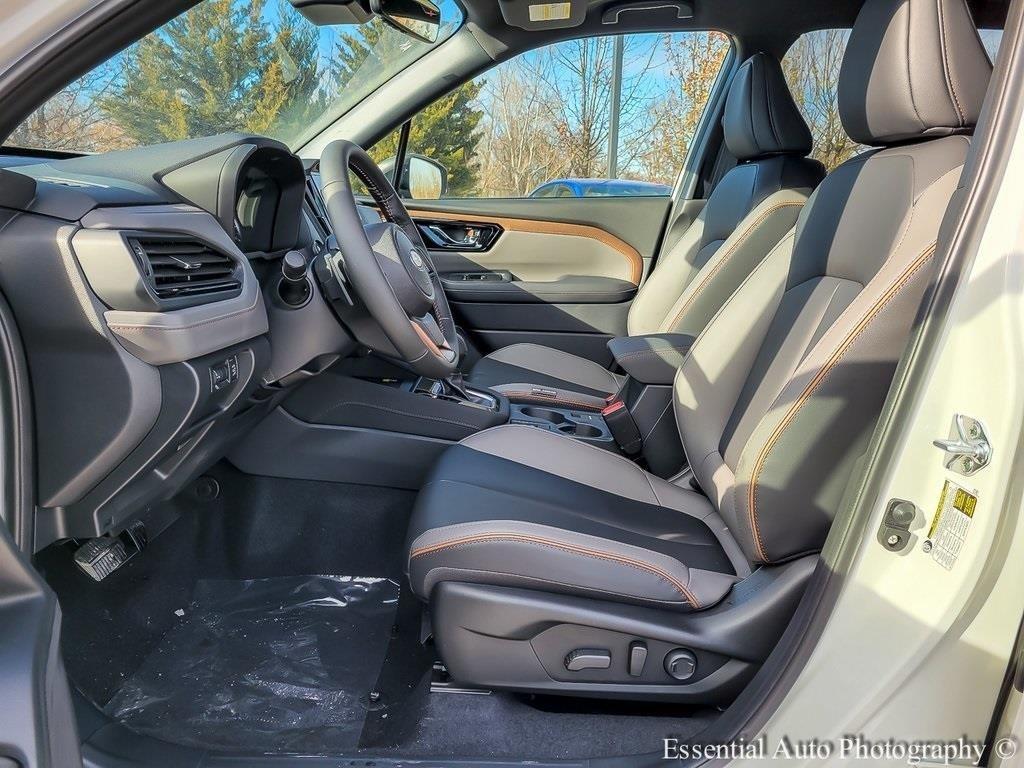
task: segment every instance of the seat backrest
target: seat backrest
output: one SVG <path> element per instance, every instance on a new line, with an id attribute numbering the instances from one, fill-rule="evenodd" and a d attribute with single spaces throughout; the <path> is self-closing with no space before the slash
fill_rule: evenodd
<path id="1" fill-rule="evenodd" d="M 729 299 L 694 344 L 675 381 L 676 416 L 686 453 L 698 482 L 719 509 L 751 562 L 776 562 L 821 548 L 855 463 L 863 456 L 931 276 L 940 223 L 958 183 L 992 68 L 963 0 L 866 0 L 852 32 L 839 79 L 840 111 L 845 128 L 854 140 L 879 147 L 848 160 L 825 179 L 804 208 L 796 226 Z"/>
<path id="2" fill-rule="evenodd" d="M 634 300 L 627 318 L 629 335 L 675 332 L 696 335 L 744 278 L 793 225 L 802 206 L 824 175 L 823 165 L 806 157 L 812 147 L 812 136 L 793 99 L 777 59 L 761 52 L 744 61 L 730 85 L 722 121 L 725 144 L 740 164 L 729 170 L 715 187 L 702 211 L 675 244 L 663 253 Z"/>

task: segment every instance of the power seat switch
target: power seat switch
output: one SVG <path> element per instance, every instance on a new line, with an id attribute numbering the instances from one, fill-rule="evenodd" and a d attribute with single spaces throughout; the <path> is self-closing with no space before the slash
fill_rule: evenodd
<path id="1" fill-rule="evenodd" d="M 646 644 L 642 641 L 633 641 L 629 647 L 629 661 L 628 672 L 631 677 L 640 677 L 643 672 L 648 654 L 648 650 Z"/>
<path id="2" fill-rule="evenodd" d="M 664 661 L 664 668 L 667 674 L 676 680 L 683 681 L 690 679 L 695 674 L 697 667 L 697 659 L 694 653 L 685 649 L 675 649 L 667 654 Z"/>
<path id="3" fill-rule="evenodd" d="M 886 512 L 878 533 L 878 541 L 888 550 L 894 552 L 903 552 L 912 541 L 911 527 L 917 515 L 917 509 L 913 502 L 900 499 L 891 499 L 887 506 Z"/>
<path id="4" fill-rule="evenodd" d="M 590 669 L 608 669 L 611 664 L 611 655 L 608 650 L 600 649 L 577 649 L 572 651 L 566 656 L 564 661 L 565 667 L 568 671 L 580 671 Z"/>

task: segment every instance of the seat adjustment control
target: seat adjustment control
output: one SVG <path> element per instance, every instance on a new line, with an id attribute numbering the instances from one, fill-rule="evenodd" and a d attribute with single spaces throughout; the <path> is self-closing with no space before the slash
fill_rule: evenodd
<path id="1" fill-rule="evenodd" d="M 606 669 L 610 667 L 611 663 L 611 655 L 608 650 L 600 649 L 577 649 L 570 652 L 565 658 L 565 666 L 568 671 L 579 671 L 589 669 Z"/>
<path id="2" fill-rule="evenodd" d="M 677 680 L 683 681 L 692 677 L 696 670 L 697 660 L 694 654 L 690 651 L 683 649 L 676 649 L 667 654 L 664 661 L 664 666 L 665 670 L 669 675 Z"/>
<path id="3" fill-rule="evenodd" d="M 633 641 L 629 647 L 629 664 L 628 671 L 630 676 L 635 677 L 640 677 L 643 673 L 648 653 L 647 645 L 642 641 Z"/>

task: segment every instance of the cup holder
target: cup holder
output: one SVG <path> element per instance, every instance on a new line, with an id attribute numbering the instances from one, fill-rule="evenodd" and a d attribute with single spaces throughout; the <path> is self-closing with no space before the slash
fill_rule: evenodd
<path id="1" fill-rule="evenodd" d="M 600 429 L 591 425 L 579 423 L 565 423 L 558 426 L 558 430 L 564 433 L 578 437 L 595 438 L 601 437 L 603 433 Z"/>
<path id="2" fill-rule="evenodd" d="M 521 408 L 521 412 L 526 416 L 571 428 L 573 425 L 565 415 L 557 411 L 545 408 L 532 406 Z"/>

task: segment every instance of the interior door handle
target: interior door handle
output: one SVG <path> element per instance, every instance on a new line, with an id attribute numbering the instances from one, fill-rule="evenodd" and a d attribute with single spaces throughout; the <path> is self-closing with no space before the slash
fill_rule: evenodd
<path id="1" fill-rule="evenodd" d="M 439 225 L 432 224 L 427 227 L 440 241 L 443 244 L 468 249 L 480 247 L 480 230 L 474 229 L 467 229 L 467 235 L 462 239 L 458 239 L 454 238 Z"/>
<path id="2" fill-rule="evenodd" d="M 485 251 L 489 249 L 502 232 L 501 226 L 491 223 L 467 222 L 455 220 L 434 220 L 424 217 L 416 219 L 416 223 L 429 247 L 440 250 L 459 251 Z"/>

